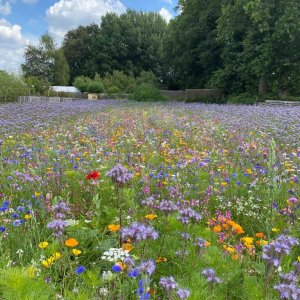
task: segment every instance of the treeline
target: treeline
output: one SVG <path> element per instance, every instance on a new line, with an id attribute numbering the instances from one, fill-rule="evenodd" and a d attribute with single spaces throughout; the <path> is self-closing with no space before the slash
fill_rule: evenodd
<path id="1" fill-rule="evenodd" d="M 28 46 L 25 52 L 25 63 L 21 66 L 25 77 L 36 77 L 51 84 L 62 85 L 97 78 L 109 78 L 115 72 L 135 79 L 140 77 L 144 71 L 155 75 L 160 86 L 167 89 L 206 88 L 221 88 L 225 94 L 278 95 L 300 95 L 300 0 L 179 0 L 177 8 L 179 15 L 168 24 L 156 13 L 143 13 L 130 10 L 120 16 L 110 13 L 103 17 L 100 26 L 96 25 L 81 26 L 66 33 L 61 47 L 57 49 L 51 37 L 43 35 L 39 46 Z M 109 89 L 121 91 L 119 87 L 110 84 Z M 103 79 L 101 85 L 105 86 Z"/>

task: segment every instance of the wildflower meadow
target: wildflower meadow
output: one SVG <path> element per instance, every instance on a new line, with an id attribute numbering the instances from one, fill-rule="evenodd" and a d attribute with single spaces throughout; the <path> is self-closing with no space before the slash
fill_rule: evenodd
<path id="1" fill-rule="evenodd" d="M 182 103 L 135 103 L 128 101 L 103 100 L 90 102 L 6 104 L 0 106 L 0 299 L 101 299 L 105 300 L 154 299 L 228 300 L 241 299 L 300 299 L 300 226 L 300 107 L 186 104 Z"/>

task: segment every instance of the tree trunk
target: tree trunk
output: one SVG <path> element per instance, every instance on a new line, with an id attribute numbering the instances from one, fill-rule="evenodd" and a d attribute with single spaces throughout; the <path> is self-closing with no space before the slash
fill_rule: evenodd
<path id="1" fill-rule="evenodd" d="M 265 78 L 263 77 L 261 77 L 259 82 L 258 91 L 259 95 L 264 97 L 265 95 L 266 97 L 267 91 L 267 82 Z"/>

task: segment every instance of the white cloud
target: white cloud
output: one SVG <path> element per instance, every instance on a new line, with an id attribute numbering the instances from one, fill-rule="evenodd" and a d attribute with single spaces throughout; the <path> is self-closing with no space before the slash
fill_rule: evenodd
<path id="1" fill-rule="evenodd" d="M 170 11 L 165 8 L 162 8 L 159 12 L 159 13 L 164 20 L 168 23 L 170 22 L 170 21 L 173 17 Z"/>
<path id="2" fill-rule="evenodd" d="M 5 16 L 10 14 L 11 12 L 11 6 L 9 2 L 7 1 L 3 2 L 5 1 L 0 0 L 0 15 L 4 15 Z"/>
<path id="3" fill-rule="evenodd" d="M 168 4 L 172 4 L 172 0 L 164 0 L 162 1 Z"/>
<path id="4" fill-rule="evenodd" d="M 57 38 L 62 39 L 66 33 L 66 32 L 79 26 L 80 25 L 87 25 L 93 23 L 99 24 L 102 16 L 109 12 L 114 12 L 120 14 L 126 11 L 126 8 L 123 3 L 119 0 L 61 0 L 50 7 L 46 12 L 46 17 L 48 24 L 48 28 L 49 32 L 56 36 Z"/>
<path id="5" fill-rule="evenodd" d="M 0 69 L 3 69 L 11 71 L 17 71 L 20 67 L 20 65 L 23 61 L 23 57 L 24 47 L 30 43 L 30 39 L 23 36 L 22 33 L 22 29 L 20 25 L 15 24 L 11 24 L 5 19 L 0 19 Z M 34 38 L 31 40 L 34 41 Z"/>
<path id="6" fill-rule="evenodd" d="M 39 0 L 23 0 L 24 3 L 29 4 L 35 4 L 39 2 Z"/>

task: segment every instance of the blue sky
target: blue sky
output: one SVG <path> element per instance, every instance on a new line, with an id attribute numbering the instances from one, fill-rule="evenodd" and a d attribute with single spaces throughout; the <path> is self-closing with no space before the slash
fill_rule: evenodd
<path id="1" fill-rule="evenodd" d="M 18 71 L 23 60 L 23 56 L 24 48 L 29 44 L 36 44 L 42 34 L 48 31 L 54 38 L 58 44 L 62 41 L 64 34 L 69 30 L 77 27 L 80 25 L 86 25 L 92 23 L 100 23 L 102 16 L 109 12 L 115 12 L 119 14 L 129 9 L 134 9 L 144 11 L 154 11 L 159 12 L 168 22 L 174 14 L 174 8 L 177 4 L 177 0 L 0 0 L 0 69 L 4 69 L 15 72 Z"/>

